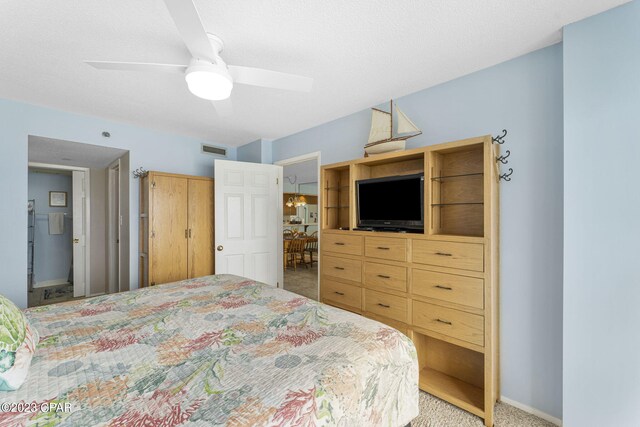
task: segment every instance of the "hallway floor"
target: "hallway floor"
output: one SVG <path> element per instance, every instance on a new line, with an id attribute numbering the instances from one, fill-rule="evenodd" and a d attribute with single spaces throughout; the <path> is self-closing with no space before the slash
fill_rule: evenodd
<path id="1" fill-rule="evenodd" d="M 68 283 L 67 284 L 38 288 L 34 288 L 32 292 L 28 292 L 28 308 L 35 307 L 74 300 L 83 298 L 73 298 L 73 285 Z"/>
<path id="2" fill-rule="evenodd" d="M 317 301 L 319 299 L 318 292 L 318 265 L 315 261 L 312 267 L 306 268 L 302 265 L 298 265 L 296 272 L 291 267 L 284 270 L 284 289 L 298 294 Z"/>

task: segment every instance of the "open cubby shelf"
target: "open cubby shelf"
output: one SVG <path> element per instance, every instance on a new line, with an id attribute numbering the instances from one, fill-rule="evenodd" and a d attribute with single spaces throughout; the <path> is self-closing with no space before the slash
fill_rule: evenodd
<path id="1" fill-rule="evenodd" d="M 410 158 L 401 158 L 388 161 L 384 163 L 374 163 L 370 164 L 366 163 L 362 163 L 355 165 L 355 175 L 354 180 L 359 180 L 363 179 L 389 177 L 389 176 L 410 175 L 421 173 L 424 173 L 424 155 L 419 156 L 414 156 Z"/>
<path id="2" fill-rule="evenodd" d="M 423 368 L 420 372 L 420 378 L 419 383 L 421 389 L 438 397 L 444 398 L 448 401 L 456 401 L 458 406 L 480 417 L 484 417 L 484 393 L 483 389 L 431 368 Z"/>
<path id="3" fill-rule="evenodd" d="M 327 169 L 323 170 L 322 186 L 323 206 L 323 210 L 322 229 L 344 229 L 350 227 L 350 192 L 351 182 L 350 167 L 342 167 Z"/>
<path id="4" fill-rule="evenodd" d="M 478 172 L 483 170 L 484 162 L 483 144 L 452 148 L 430 152 L 429 207 L 429 233 L 437 235 L 450 235 L 484 237 L 484 172 Z"/>
<path id="5" fill-rule="evenodd" d="M 420 355 L 419 360 L 419 384 L 421 389 L 456 404 L 466 410 L 484 418 L 484 354 L 470 349 L 446 342 L 424 334 L 414 331 L 413 340 Z"/>

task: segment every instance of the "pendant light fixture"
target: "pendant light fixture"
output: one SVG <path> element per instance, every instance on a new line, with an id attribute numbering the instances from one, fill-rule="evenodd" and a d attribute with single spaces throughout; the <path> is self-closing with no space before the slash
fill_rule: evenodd
<path id="1" fill-rule="evenodd" d="M 293 197 L 289 197 L 286 203 L 287 208 L 288 207 L 297 207 L 306 206 L 307 202 L 307 201 L 304 195 L 299 195 L 297 191 Z M 286 176 L 287 180 L 289 180 L 290 184 L 295 185 L 295 184 L 297 180 L 297 176 L 295 175 L 293 176 Z"/>

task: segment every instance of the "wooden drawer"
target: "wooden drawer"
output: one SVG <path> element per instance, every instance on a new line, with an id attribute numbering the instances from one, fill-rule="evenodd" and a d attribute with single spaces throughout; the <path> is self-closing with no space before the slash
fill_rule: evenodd
<path id="1" fill-rule="evenodd" d="M 392 295 L 372 290 L 365 289 L 365 311 L 394 320 L 407 323 L 408 319 L 407 306 L 407 298 Z"/>
<path id="2" fill-rule="evenodd" d="M 361 288 L 356 286 L 344 284 L 327 278 L 323 278 L 321 286 L 321 300 L 326 301 L 334 302 L 352 307 L 358 310 L 361 310 Z"/>
<path id="3" fill-rule="evenodd" d="M 370 319 L 375 320 L 393 328 L 396 329 L 406 335 L 408 331 L 407 325 L 405 323 L 394 320 L 381 316 L 376 315 L 372 313 L 366 312 L 365 311 L 364 316 Z"/>
<path id="4" fill-rule="evenodd" d="M 375 288 L 383 291 L 390 290 L 405 292 L 407 291 L 407 268 L 405 267 L 394 266 L 371 262 L 365 262 L 364 271 L 364 284 L 368 287 Z"/>
<path id="5" fill-rule="evenodd" d="M 362 274 L 362 263 L 360 260 L 356 260 L 326 255 L 322 256 L 322 274 L 356 282 L 361 282 Z"/>
<path id="6" fill-rule="evenodd" d="M 412 294 L 477 308 L 484 309 L 484 298 L 483 279 L 441 273 L 416 269 L 412 269 Z"/>
<path id="7" fill-rule="evenodd" d="M 436 332 L 474 344 L 484 347 L 484 316 L 471 314 L 458 310 L 443 307 L 414 300 L 412 310 L 412 322 L 415 326 Z"/>
<path id="8" fill-rule="evenodd" d="M 407 260 L 407 243 L 408 239 L 400 238 L 370 237 L 365 237 L 365 256 L 403 262 Z"/>
<path id="9" fill-rule="evenodd" d="M 484 249 L 482 244 L 472 243 L 464 243 L 424 240 L 413 239 L 412 242 L 413 262 L 460 269 L 484 272 Z"/>
<path id="10" fill-rule="evenodd" d="M 326 251 L 344 254 L 357 255 L 362 255 L 363 251 L 362 236 L 358 236 L 338 234 L 324 233 L 321 238 L 321 246 L 323 251 Z"/>

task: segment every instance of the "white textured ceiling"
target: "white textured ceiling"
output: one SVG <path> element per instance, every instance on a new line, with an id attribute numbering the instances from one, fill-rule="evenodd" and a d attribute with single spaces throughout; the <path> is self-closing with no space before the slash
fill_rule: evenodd
<path id="1" fill-rule="evenodd" d="M 235 112 L 231 118 L 218 119 L 208 102 L 190 95 L 181 75 L 172 75 L 98 71 L 83 63 L 82 59 L 171 63 L 188 63 L 189 57 L 162 0 L 92 0 L 74 1 L 52 0 L 0 0 L 0 97 L 117 120 L 232 145 L 241 145 L 259 138 L 282 137 L 394 98 L 473 72 L 560 41 L 562 26 L 621 4 L 627 0 L 363 0 L 261 0 L 194 0 L 207 30 L 220 36 L 226 44 L 223 56 L 229 64 L 253 66 L 314 77 L 315 83 L 312 93 L 296 93 L 237 85 L 232 94 Z"/>
<path id="2" fill-rule="evenodd" d="M 114 148 L 93 145 L 49 138 L 36 136 L 29 136 L 28 143 L 28 159 L 30 163 L 40 163 L 91 168 L 106 168 L 117 159 L 123 156 L 128 151 Z"/>

